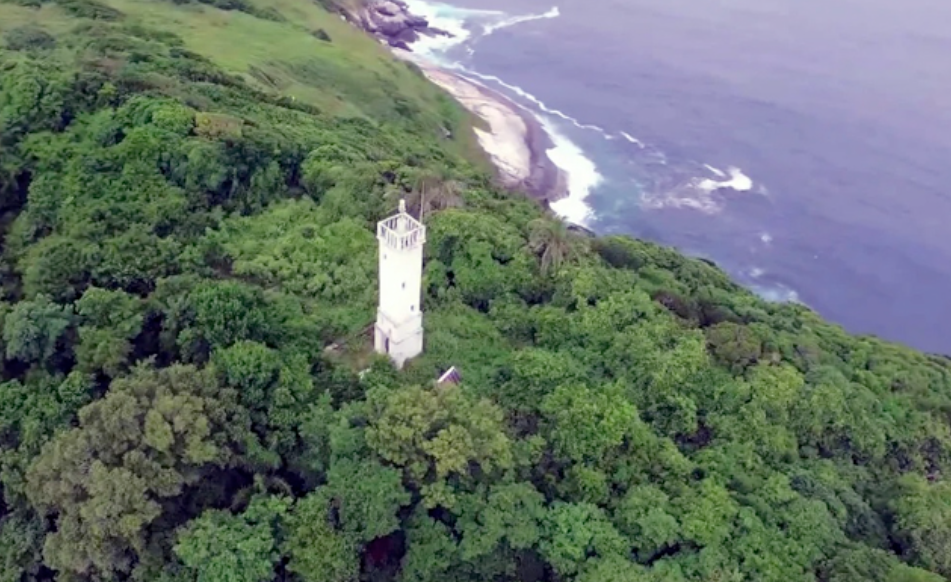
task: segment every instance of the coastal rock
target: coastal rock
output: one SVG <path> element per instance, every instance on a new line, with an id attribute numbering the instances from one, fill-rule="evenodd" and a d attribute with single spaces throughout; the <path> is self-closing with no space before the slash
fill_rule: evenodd
<path id="1" fill-rule="evenodd" d="M 379 33 L 389 37 L 396 37 L 400 35 L 405 31 L 413 29 L 403 20 L 396 18 L 390 19 L 381 19 L 376 22 L 376 28 Z"/>
<path id="2" fill-rule="evenodd" d="M 423 29 L 428 28 L 429 24 L 428 20 L 423 17 L 410 14 L 407 14 L 404 21 L 407 25 L 413 28 L 419 29 Z"/>
<path id="3" fill-rule="evenodd" d="M 418 32 L 414 29 L 405 29 L 398 34 L 394 36 L 394 40 L 405 43 L 406 44 L 410 44 L 419 40 L 419 36 Z"/>
<path id="4" fill-rule="evenodd" d="M 454 35 L 446 30 L 435 27 L 428 26 L 424 29 L 419 32 L 428 36 L 436 36 L 453 37 Z"/>
<path id="5" fill-rule="evenodd" d="M 359 22 L 364 30 L 376 36 L 389 45 L 403 49 L 409 50 L 409 45 L 419 39 L 420 35 L 437 36 L 453 36 L 446 31 L 429 27 L 429 23 L 426 18 L 410 13 L 407 4 L 401 0 L 370 1 L 363 5 L 354 21 Z"/>
<path id="6" fill-rule="evenodd" d="M 383 2 L 373 7 L 376 12 L 388 17 L 394 17 L 400 14 L 405 10 L 393 2 Z"/>

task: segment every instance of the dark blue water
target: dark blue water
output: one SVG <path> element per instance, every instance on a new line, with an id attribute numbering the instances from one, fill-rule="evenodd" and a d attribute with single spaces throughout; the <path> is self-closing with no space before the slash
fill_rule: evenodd
<path id="1" fill-rule="evenodd" d="M 951 233 L 951 29 L 951 3 L 946 0 L 722 0 L 716 3 L 681 0 L 570 0 L 557 3 L 558 16 L 514 22 L 512 17 L 546 14 L 556 5 L 542 0 L 466 0 L 453 6 L 504 13 L 454 12 L 444 7 L 438 13 L 465 23 L 472 36 L 441 55 L 538 111 L 568 144 L 553 154 L 576 169 L 574 202 L 561 210 L 602 233 L 626 233 L 662 242 L 714 260 L 743 283 L 769 298 L 800 300 L 852 332 L 871 333 L 927 350 L 951 354 Z M 585 158 L 595 167 L 600 180 L 592 180 Z M 582 197 L 591 215 L 579 215 Z M 714 182 L 728 186 L 715 191 Z"/>

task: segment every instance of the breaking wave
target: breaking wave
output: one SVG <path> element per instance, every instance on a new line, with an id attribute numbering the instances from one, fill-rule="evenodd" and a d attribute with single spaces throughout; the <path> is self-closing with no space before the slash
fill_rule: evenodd
<path id="1" fill-rule="evenodd" d="M 534 15 L 517 16 L 505 19 L 500 22 L 484 25 L 483 30 L 483 36 L 488 36 L 499 30 L 519 24 L 536 20 L 556 18 L 560 16 L 559 8 L 557 6 L 542 14 Z"/>
<path id="2" fill-rule="evenodd" d="M 738 168 L 732 167 L 728 169 L 729 179 L 718 181 L 710 178 L 702 179 L 695 185 L 701 191 L 712 192 L 721 189 L 730 189 L 741 192 L 751 190 L 753 186 L 753 180 L 746 175 Z M 704 165 L 720 177 L 725 177 L 722 171 L 707 165 Z"/>
<path id="3" fill-rule="evenodd" d="M 606 136 L 607 132 L 602 128 L 596 125 L 583 123 L 561 111 L 553 108 L 547 105 L 534 95 L 526 91 L 520 87 L 506 82 L 497 76 L 480 73 L 465 67 L 457 63 L 450 66 L 482 80 L 494 83 L 504 88 L 534 105 L 537 109 L 546 114 L 551 115 L 566 121 L 579 129 L 594 131 Z"/>
<path id="4" fill-rule="evenodd" d="M 625 131 L 620 131 L 619 134 L 622 137 L 627 141 L 638 146 L 642 149 L 646 147 L 645 144 Z M 613 139 L 613 136 L 608 136 L 608 139 Z"/>
<path id="5" fill-rule="evenodd" d="M 551 121 L 542 116 L 537 116 L 555 146 L 545 152 L 551 161 L 567 174 L 569 195 L 564 199 L 551 203 L 551 209 L 564 219 L 587 227 L 593 215 L 591 207 L 585 202 L 589 195 L 603 180 L 595 165 L 577 145 L 560 133 Z"/>
<path id="6" fill-rule="evenodd" d="M 715 214 L 721 212 L 730 196 L 730 192 L 737 193 L 750 192 L 754 187 L 754 181 L 739 168 L 731 167 L 725 172 L 704 163 L 705 169 L 717 177 L 693 177 L 676 181 L 673 187 L 644 193 L 641 198 L 641 207 L 648 209 L 690 209 L 707 214 Z M 766 238 L 762 242 L 769 242 Z M 760 194 L 759 189 L 755 193 Z"/>

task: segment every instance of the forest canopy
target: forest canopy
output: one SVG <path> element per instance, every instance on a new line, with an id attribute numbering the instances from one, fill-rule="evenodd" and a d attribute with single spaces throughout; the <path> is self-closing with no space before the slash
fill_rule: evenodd
<path id="1" fill-rule="evenodd" d="M 578 236 L 530 200 L 495 187 L 472 137 L 467 114 L 412 69 L 320 5 L 304 0 L 20 0 L 0 7 L 0 582 L 154 582 L 733 581 L 938 582 L 951 574 L 951 361 L 843 331 L 800 305 L 764 303 L 709 264 L 640 240 Z M 428 227 L 424 274 L 425 352 L 400 371 L 373 353 L 368 331 L 376 306 L 376 224 L 403 198 Z M 462 373 L 459 384 L 434 383 L 452 365 Z"/>

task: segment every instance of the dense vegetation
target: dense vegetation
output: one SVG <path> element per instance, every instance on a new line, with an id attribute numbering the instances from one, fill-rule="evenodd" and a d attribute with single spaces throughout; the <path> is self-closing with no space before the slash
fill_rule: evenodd
<path id="1" fill-rule="evenodd" d="M 466 115 L 411 70 L 319 6 L 302 0 L 175 3 L 161 0 L 38 0 L 30 5 L 0 4 L 0 237 L 0 582 L 59 581 L 343 582 L 481 580 L 926 582 L 951 577 L 951 364 L 876 339 L 852 337 L 799 306 L 766 304 L 734 285 L 718 269 L 663 248 L 625 238 L 579 239 L 529 201 L 495 190 L 473 148 Z M 371 355 L 366 329 L 375 312 L 375 224 L 404 196 L 429 227 L 425 272 L 426 352 L 400 373 Z M 435 386 L 433 380 L 452 364 L 462 370 L 462 385 Z"/>

